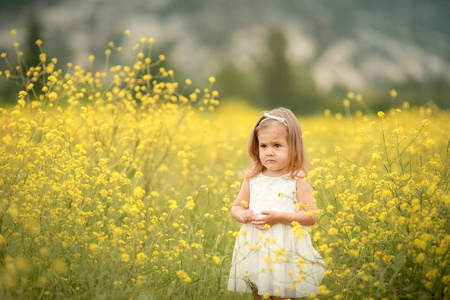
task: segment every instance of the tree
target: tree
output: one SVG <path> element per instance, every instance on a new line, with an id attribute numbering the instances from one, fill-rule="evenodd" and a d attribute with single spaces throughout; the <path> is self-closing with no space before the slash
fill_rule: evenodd
<path id="1" fill-rule="evenodd" d="M 27 22 L 27 34 L 24 47 L 25 47 L 24 58 L 25 63 L 27 67 L 36 66 L 38 65 L 40 61 L 39 58 L 40 52 L 38 47 L 35 41 L 42 38 L 41 34 L 42 28 L 37 16 L 32 10 L 28 15 Z"/>
<path id="2" fill-rule="evenodd" d="M 271 108 L 282 106 L 287 107 L 300 114 L 311 113 L 318 109 L 319 96 L 316 89 L 314 80 L 310 72 L 306 67 L 294 66 L 292 62 L 287 58 L 288 40 L 281 28 L 272 28 L 269 32 L 266 40 L 267 52 L 263 60 L 260 64 L 258 73 L 261 74 L 261 84 L 260 89 L 262 102 Z"/>

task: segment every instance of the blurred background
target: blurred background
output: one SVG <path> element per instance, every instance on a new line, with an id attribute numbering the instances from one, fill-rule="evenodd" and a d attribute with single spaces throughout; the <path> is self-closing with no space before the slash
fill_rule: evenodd
<path id="1" fill-rule="evenodd" d="M 450 1 L 393 0 L 365 1 L 352 0 L 314 1 L 286 0 L 281 1 L 259 0 L 214 0 L 210 1 L 188 0 L 20 0 L 10 1 L 0 0 L 0 52 L 14 56 L 10 29 L 17 29 L 17 39 L 28 65 L 37 65 L 39 52 L 35 42 L 38 38 L 43 39 L 43 49 L 49 57 L 58 57 L 57 67 L 64 68 L 65 63 L 72 62 L 85 68 L 89 66 L 88 55 L 95 55 L 95 63 L 100 70 L 104 64 L 104 52 L 110 41 L 127 49 L 112 56 L 112 63 L 122 63 L 140 37 L 155 38 L 155 52 L 167 55 L 166 68 L 175 70 L 176 80 L 182 82 L 189 77 L 196 86 L 204 86 L 209 76 L 216 76 L 216 85 L 222 102 L 235 100 L 246 101 L 262 109 L 285 105 L 299 114 L 310 114 L 320 112 L 327 108 L 337 112 L 344 110 L 343 101 L 349 91 L 362 95 L 366 103 L 375 111 L 391 107 L 393 101 L 407 101 L 413 105 L 426 105 L 433 103 L 445 109 L 450 108 Z M 18 88 L 11 84 L 0 80 L 0 105 L 15 103 Z M 389 94 L 392 88 L 399 92 L 394 100 Z M 124 32 L 127 28 L 131 33 L 127 42 Z M 2 59 L 0 68 L 4 70 L 7 66 Z"/>

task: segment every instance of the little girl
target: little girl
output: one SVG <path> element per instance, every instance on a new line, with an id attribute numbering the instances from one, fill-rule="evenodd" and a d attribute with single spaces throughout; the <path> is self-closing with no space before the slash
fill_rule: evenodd
<path id="1" fill-rule="evenodd" d="M 228 286 L 228 290 L 240 292 L 252 292 L 254 299 L 282 299 L 304 297 L 313 293 L 318 294 L 325 269 L 325 265 L 318 252 L 314 249 L 306 226 L 315 225 L 317 216 L 316 212 L 317 208 L 310 183 L 304 179 L 306 164 L 301 129 L 297 119 L 289 109 L 279 108 L 265 113 L 257 122 L 251 134 L 249 145 L 249 153 L 253 162 L 246 174 L 239 193 L 233 205 L 231 212 L 234 219 L 243 224 L 235 244 Z"/>

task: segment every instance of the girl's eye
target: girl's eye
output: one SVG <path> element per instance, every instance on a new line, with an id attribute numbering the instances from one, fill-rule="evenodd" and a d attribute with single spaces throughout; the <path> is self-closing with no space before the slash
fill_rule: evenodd
<path id="1" fill-rule="evenodd" d="M 281 147 L 281 145 L 279 144 L 275 144 L 276 149 L 277 148 Z"/>

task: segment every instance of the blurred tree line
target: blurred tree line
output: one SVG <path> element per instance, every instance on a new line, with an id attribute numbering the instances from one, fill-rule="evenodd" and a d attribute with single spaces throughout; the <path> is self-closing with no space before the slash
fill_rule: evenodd
<path id="1" fill-rule="evenodd" d="M 349 92 L 347 88 L 343 86 L 336 87 L 330 92 L 323 92 L 317 87 L 308 63 L 298 66 L 293 66 L 287 58 L 288 40 L 281 28 L 273 28 L 267 33 L 266 44 L 268 54 L 261 58 L 254 70 L 244 70 L 232 63 L 225 64 L 217 75 L 217 87 L 223 99 L 242 99 L 264 109 L 269 109 L 280 106 L 288 107 L 299 115 L 317 113 L 329 108 L 334 112 L 344 112 L 343 101 Z M 418 82 L 412 78 L 402 84 L 397 84 L 385 90 L 353 91 L 362 94 L 364 100 L 374 112 L 381 110 L 386 110 L 393 107 L 393 100 L 390 96 L 390 89 L 396 89 L 399 96 L 396 100 L 395 107 L 401 106 L 402 102 L 406 101 L 413 105 L 428 105 L 432 103 L 444 109 L 450 108 L 450 103 L 448 99 L 450 95 L 449 84 L 444 78 L 431 78 L 425 83 Z M 352 109 L 353 112 L 359 110 L 364 111 L 364 108 L 355 103 Z"/>
<path id="2" fill-rule="evenodd" d="M 344 86 L 336 87 L 330 92 L 323 92 L 316 85 L 311 70 L 313 64 L 307 62 L 300 65 L 293 65 L 289 60 L 287 54 L 289 40 L 281 27 L 274 27 L 267 32 L 264 46 L 252 69 L 243 68 L 231 61 L 224 62 L 215 76 L 216 80 L 215 88 L 220 92 L 220 99 L 224 101 L 239 100 L 248 102 L 262 109 L 269 109 L 280 106 L 288 107 L 298 115 L 312 114 L 328 109 L 334 112 L 344 112 L 343 101 L 349 91 Z M 392 99 L 389 95 L 389 89 L 396 89 L 398 93 L 398 107 L 404 100 L 413 105 L 424 105 L 431 102 L 445 109 L 450 107 L 448 83 L 444 78 L 432 78 L 423 84 L 412 79 L 401 85 L 394 85 L 385 90 L 353 91 L 362 94 L 365 102 L 374 112 L 392 108 Z M 42 27 L 36 14 L 30 12 L 28 16 L 26 41 L 22 47 L 24 51 L 24 62 L 22 67 L 26 69 L 39 63 L 39 49 L 35 43 L 37 39 L 42 38 Z M 16 104 L 17 94 L 20 90 L 20 86 L 0 79 L 0 106 Z M 169 59 L 165 66 L 174 70 L 180 79 L 189 73 L 182 66 L 171 63 Z M 353 112 L 362 108 L 355 103 L 351 108 Z M 37 82 L 34 87 L 38 91 L 41 87 Z"/>

